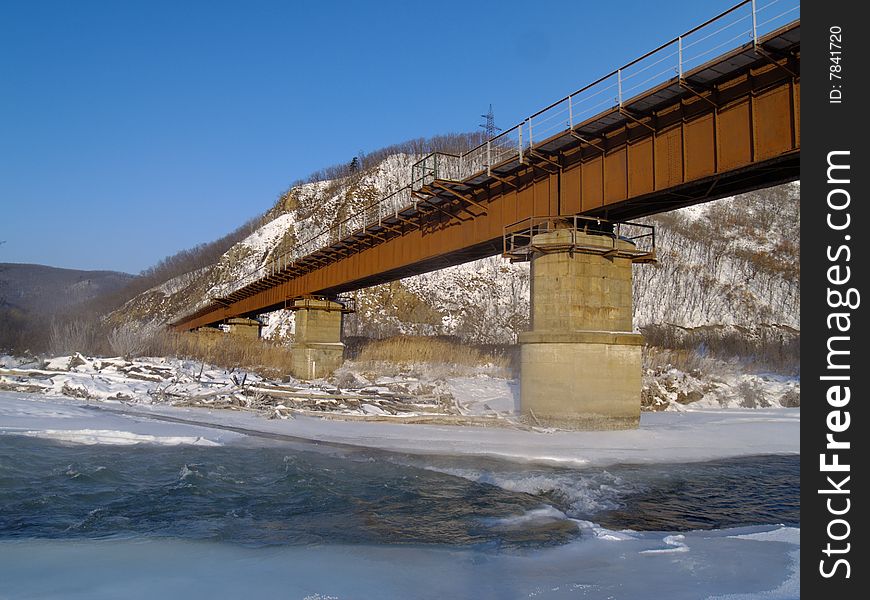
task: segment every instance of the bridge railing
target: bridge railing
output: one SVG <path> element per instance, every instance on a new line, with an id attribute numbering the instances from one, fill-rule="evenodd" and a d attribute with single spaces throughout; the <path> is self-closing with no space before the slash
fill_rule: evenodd
<path id="1" fill-rule="evenodd" d="M 437 179 L 455 181 L 461 181 L 463 176 L 462 155 L 440 152 L 436 152 L 428 155 L 416 162 L 412 167 L 411 190 L 418 191 L 425 186 L 429 185 Z"/>
<path id="2" fill-rule="evenodd" d="M 519 155 L 522 138 L 522 125 L 517 125 L 488 140 L 477 147 L 461 155 L 461 172 L 457 180 L 463 180 L 485 171 L 489 176 L 490 167 L 515 158 Z"/>
<path id="3" fill-rule="evenodd" d="M 415 205 L 414 192 L 438 179 L 462 181 L 490 172 L 495 165 L 513 160 L 524 161 L 542 141 L 570 130 L 582 136 L 581 123 L 610 110 L 621 107 L 633 97 L 671 80 L 682 81 L 686 73 L 731 49 L 757 43 L 759 37 L 800 18 L 800 0 L 744 0 L 728 10 L 546 107 L 477 147 L 459 155 L 434 153 L 418 161 L 412 168 L 411 183 L 379 200 L 353 210 L 349 216 L 299 243 L 287 252 L 273 257 L 266 263 L 224 286 L 228 293 L 292 266 L 295 262 L 385 219 Z"/>
<path id="4" fill-rule="evenodd" d="M 539 216 L 526 218 L 505 227 L 503 237 L 503 256 L 514 262 L 531 260 L 536 254 L 552 252 L 573 252 L 631 259 L 634 262 L 656 262 L 655 226 L 630 222 L 618 222 L 592 217 L 574 215 L 570 216 Z"/>
<path id="5" fill-rule="evenodd" d="M 569 130 L 599 114 L 615 108 L 621 109 L 628 100 L 670 80 L 681 81 L 686 73 L 725 52 L 749 44 L 756 45 L 759 37 L 799 18 L 800 0 L 745 0 L 716 17 L 696 27 L 534 114 L 512 128 L 463 155 L 464 179 L 481 173 L 504 161 L 516 159 L 524 160 L 528 155 L 529 150 L 542 141 Z"/>

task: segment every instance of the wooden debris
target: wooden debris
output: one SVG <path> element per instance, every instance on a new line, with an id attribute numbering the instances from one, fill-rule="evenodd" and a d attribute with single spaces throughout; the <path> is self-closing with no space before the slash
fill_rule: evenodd
<path id="1" fill-rule="evenodd" d="M 0 382 L 0 391 L 7 391 L 31 393 L 38 393 L 50 389 L 50 387 L 33 384 L 10 382 Z"/>

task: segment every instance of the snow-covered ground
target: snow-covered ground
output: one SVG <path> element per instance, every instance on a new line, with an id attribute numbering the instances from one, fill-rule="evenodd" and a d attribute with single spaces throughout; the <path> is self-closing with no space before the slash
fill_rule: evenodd
<path id="1" fill-rule="evenodd" d="M 644 413 L 638 430 L 604 432 L 534 431 L 497 427 L 434 425 L 329 420 L 302 416 L 291 419 L 265 419 L 256 412 L 186 408 L 149 404 L 125 404 L 115 401 L 92 403 L 84 400 L 0 391 L 0 434 L 19 434 L 90 443 L 131 443 L 135 442 L 221 444 L 239 437 L 241 431 L 249 435 L 265 434 L 408 453 L 484 456 L 519 461 L 532 461 L 581 466 L 603 466 L 620 463 L 689 462 L 758 454 L 799 454 L 800 409 L 719 409 L 679 412 Z"/>
<path id="2" fill-rule="evenodd" d="M 799 453 L 800 410 L 781 407 L 779 400 L 795 385 L 792 380 L 774 376 L 752 376 L 752 386 L 745 377 L 721 378 L 695 401 L 683 404 L 676 399 L 693 391 L 693 377 L 666 370 L 654 383 L 676 398 L 666 411 L 644 413 L 638 430 L 611 432 L 576 432 L 530 427 L 517 420 L 518 382 L 481 372 L 471 376 L 426 378 L 424 369 L 406 377 L 349 374 L 355 389 L 344 389 L 326 382 L 268 382 L 252 373 L 227 371 L 193 362 L 170 359 L 95 359 L 76 355 L 27 364 L 24 360 L 0 356 L 0 391 L 0 431 L 101 443 L 147 441 L 156 419 L 175 419 L 195 427 L 195 436 L 171 431 L 162 436 L 176 443 L 224 442 L 229 434 L 226 429 L 202 429 L 210 427 L 227 427 L 292 437 L 411 453 L 484 455 L 515 460 L 549 461 L 577 465 L 693 461 L 766 453 Z M 749 409 L 739 393 L 749 390 L 768 400 Z"/>
<path id="3" fill-rule="evenodd" d="M 53 439 L 70 443 L 127 445 L 141 443 L 170 445 L 189 444 L 208 446 L 220 445 L 232 440 L 240 440 L 244 435 L 227 431 L 218 431 L 213 428 L 132 417 L 96 410 L 94 405 L 78 400 L 54 397 L 44 397 L 31 394 L 0 392 L 0 434 L 10 434 Z"/>
<path id="4" fill-rule="evenodd" d="M 95 400 L 115 400 L 133 404 L 193 405 L 210 408 L 251 409 L 267 413 L 271 417 L 288 418 L 298 414 L 412 422 L 425 418 L 464 423 L 488 419 L 491 424 L 518 428 L 519 381 L 508 379 L 502 369 L 483 367 L 456 368 L 445 364 L 414 365 L 389 374 L 377 364 L 348 362 L 329 379 L 310 382 L 288 379 L 267 381 L 253 372 L 221 369 L 193 361 L 164 358 L 91 358 L 78 354 L 39 361 L 0 355 L 0 390 L 22 391 Z M 714 368 L 710 374 L 687 373 L 669 365 L 644 372 L 644 408 L 648 410 L 689 411 L 724 408 L 792 408 L 800 405 L 800 378 L 762 373 L 745 373 L 739 366 L 707 359 Z"/>

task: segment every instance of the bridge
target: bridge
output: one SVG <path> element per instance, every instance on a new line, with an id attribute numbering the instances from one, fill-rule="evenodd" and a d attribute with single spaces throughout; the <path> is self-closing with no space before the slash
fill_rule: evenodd
<path id="1" fill-rule="evenodd" d="M 655 260 L 655 230 L 629 220 L 795 180 L 799 177 L 800 133 L 800 4 L 794 0 L 746 0 L 534 114 L 503 133 L 462 154 L 433 153 L 414 164 L 405 187 L 361 209 L 249 273 L 195 312 L 171 324 L 176 331 L 189 331 L 283 308 L 297 311 L 293 372 L 302 378 L 316 378 L 341 364 L 341 313 L 350 309 L 339 294 L 497 254 L 513 260 L 532 260 L 532 330 L 522 334 L 521 399 L 524 413 L 536 421 L 579 427 L 629 427 L 638 422 L 641 336 L 631 332 L 631 263 Z"/>

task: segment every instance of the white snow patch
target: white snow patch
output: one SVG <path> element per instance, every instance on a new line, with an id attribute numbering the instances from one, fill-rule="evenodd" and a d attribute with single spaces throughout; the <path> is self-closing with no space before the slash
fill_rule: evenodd
<path id="1" fill-rule="evenodd" d="M 492 527 L 500 529 L 518 529 L 560 521 L 569 520 L 569 518 L 561 511 L 550 505 L 545 505 L 534 509 L 527 510 L 523 514 L 489 520 L 486 522 Z"/>
<path id="2" fill-rule="evenodd" d="M 295 215 L 291 213 L 285 213 L 266 223 L 242 241 L 241 245 L 254 251 L 255 254 L 261 258 L 265 256 L 270 250 L 276 247 L 287 231 L 293 228 L 296 220 Z"/>
<path id="3" fill-rule="evenodd" d="M 476 415 L 499 414 L 515 414 L 519 406 L 519 390 L 518 382 L 484 375 L 479 375 L 474 377 L 455 377 L 447 379 L 447 384 L 449 391 L 464 414 Z"/>
<path id="4" fill-rule="evenodd" d="M 709 205 L 705 203 L 701 203 L 680 209 L 680 213 L 686 217 L 689 221 L 696 221 L 704 217 L 709 209 Z"/>
<path id="5" fill-rule="evenodd" d="M 199 436 L 195 437 L 177 436 L 159 436 L 143 434 L 137 434 L 125 431 L 84 429 L 76 430 L 58 430 L 46 429 L 36 431 L 8 432 L 10 433 L 32 437 L 52 439 L 72 443 L 90 445 L 98 444 L 113 445 L 133 445 L 141 443 L 171 446 L 182 445 L 219 446 L 222 444 Z"/>
<path id="6" fill-rule="evenodd" d="M 283 341 L 295 334 L 295 312 L 282 309 L 259 315 L 264 324 L 261 330 L 261 336 L 265 339 Z"/>
<path id="7" fill-rule="evenodd" d="M 665 548 L 644 550 L 639 553 L 641 554 L 659 554 L 668 553 L 689 552 L 689 547 L 684 543 L 685 536 L 681 534 L 665 536 L 662 541 L 667 547 Z"/>
<path id="8" fill-rule="evenodd" d="M 96 409 L 94 404 L 85 404 L 81 400 L 62 397 L 44 397 L 32 394 L 0 392 L 0 435 L 24 435 L 82 444 L 130 444 L 143 443 L 176 445 L 180 444 L 221 445 L 226 441 L 244 438 L 241 434 L 207 427 L 132 417 Z"/>
<path id="9" fill-rule="evenodd" d="M 793 527 L 782 527 L 771 531 L 757 532 L 729 536 L 735 539 L 747 539 L 765 541 L 781 542 L 800 545 L 800 529 Z"/>
<path id="10" fill-rule="evenodd" d="M 788 553 L 791 562 L 789 568 L 789 573 L 787 579 L 774 589 L 763 591 L 748 593 L 708 596 L 707 600 L 798 600 L 800 596 L 800 549 Z"/>
<path id="11" fill-rule="evenodd" d="M 210 265 L 178 276 L 168 280 L 162 284 L 148 291 L 155 291 L 161 293 L 166 296 L 171 296 L 187 288 L 199 278 L 203 276 L 213 267 Z"/>
<path id="12" fill-rule="evenodd" d="M 629 531 L 614 531 L 603 527 L 593 522 L 582 520 L 576 520 L 578 526 L 585 535 L 590 536 L 603 541 L 618 542 L 633 540 L 638 539 L 642 534 Z"/>

